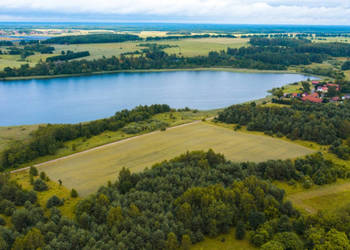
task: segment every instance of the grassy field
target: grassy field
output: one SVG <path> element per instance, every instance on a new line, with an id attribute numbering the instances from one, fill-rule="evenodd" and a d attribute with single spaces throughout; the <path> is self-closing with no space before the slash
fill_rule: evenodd
<path id="1" fill-rule="evenodd" d="M 205 240 L 192 246 L 191 250 L 212 250 L 216 249 L 225 250 L 248 250 L 257 249 L 249 243 L 247 239 L 241 240 L 236 240 L 235 237 L 235 230 L 232 229 L 230 233 L 221 235 L 214 238 L 205 238 Z"/>
<path id="2" fill-rule="evenodd" d="M 288 200 L 292 201 L 295 206 L 309 213 L 315 213 L 319 210 L 326 210 L 331 211 L 338 208 L 350 203 L 350 180 L 338 180 L 337 183 L 321 186 L 314 186 L 310 189 L 303 189 L 300 185 L 292 186 L 288 186 L 284 183 L 277 183 L 277 186 L 286 190 Z"/>
<path id="3" fill-rule="evenodd" d="M 171 54 L 173 53 L 180 54 L 186 56 L 207 55 L 211 51 L 218 51 L 227 49 L 229 47 L 235 48 L 242 47 L 247 45 L 248 39 L 218 38 L 203 38 L 199 39 L 191 39 L 175 40 L 155 41 L 151 41 L 148 43 L 167 44 L 178 47 L 168 48 L 164 51 Z M 84 51 L 88 50 L 92 54 L 88 57 L 85 59 L 95 59 L 100 58 L 103 56 L 109 57 L 114 56 L 118 56 L 122 53 L 135 51 L 140 50 L 144 47 L 137 46 L 141 43 L 147 43 L 145 42 L 125 42 L 123 43 L 114 43 L 92 44 L 63 45 L 55 45 L 56 53 L 60 53 L 61 50 L 71 50 L 75 52 L 80 51 Z"/>
<path id="4" fill-rule="evenodd" d="M 10 144 L 11 142 L 21 140 L 25 140 L 30 137 L 29 136 L 31 132 L 37 129 L 39 125 L 25 125 L 21 126 L 3 127 L 0 127 L 0 152 Z"/>
<path id="5" fill-rule="evenodd" d="M 118 173 L 122 167 L 127 167 L 133 172 L 142 171 L 145 167 L 149 167 L 158 162 L 172 158 L 187 151 L 198 150 L 206 150 L 210 148 L 217 152 L 223 153 L 228 159 L 236 161 L 264 161 L 268 159 L 280 159 L 293 158 L 314 152 L 313 151 L 295 144 L 264 136 L 260 136 L 234 132 L 234 131 L 221 127 L 202 122 L 198 122 L 187 125 L 173 128 L 163 132 L 158 131 L 108 145 L 104 147 L 73 155 L 67 158 L 47 163 L 40 166 L 40 170 L 45 171 L 52 179 L 56 180 L 61 179 L 64 185 L 70 188 L 76 188 L 83 196 L 94 191 L 100 186 L 116 179 Z"/>

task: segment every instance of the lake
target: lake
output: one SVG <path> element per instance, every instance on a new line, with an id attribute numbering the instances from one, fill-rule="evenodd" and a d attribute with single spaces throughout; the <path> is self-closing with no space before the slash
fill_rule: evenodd
<path id="1" fill-rule="evenodd" d="M 74 123 L 108 117 L 123 109 L 130 109 L 138 105 L 167 104 L 174 108 L 181 108 L 188 107 L 203 110 L 222 108 L 230 105 L 264 97 L 270 89 L 294 82 L 306 80 L 308 76 L 298 74 L 274 73 L 246 73 L 215 71 L 173 71 L 167 72 L 123 73 L 62 78 L 7 81 L 0 81 L 0 126 L 46 123 Z"/>

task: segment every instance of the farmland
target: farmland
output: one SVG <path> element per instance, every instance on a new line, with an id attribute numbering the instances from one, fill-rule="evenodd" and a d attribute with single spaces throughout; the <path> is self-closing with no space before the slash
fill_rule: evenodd
<path id="1" fill-rule="evenodd" d="M 61 179 L 66 187 L 71 188 L 76 188 L 81 195 L 86 195 L 94 191 L 100 186 L 116 179 L 118 173 L 122 167 L 127 167 L 133 172 L 142 171 L 145 167 L 149 167 L 158 162 L 172 158 L 187 151 L 198 150 L 206 150 L 210 148 L 217 152 L 223 153 L 228 159 L 236 161 L 254 161 L 258 162 L 277 158 L 282 159 L 293 158 L 314 152 L 304 147 L 291 143 L 269 137 L 240 133 L 225 128 L 212 125 L 202 122 L 196 122 L 186 125 L 175 127 L 163 132 L 159 131 L 121 141 L 91 150 L 70 156 L 66 158 L 49 162 L 40 166 L 40 170 L 46 172 L 52 179 L 56 180 Z"/>

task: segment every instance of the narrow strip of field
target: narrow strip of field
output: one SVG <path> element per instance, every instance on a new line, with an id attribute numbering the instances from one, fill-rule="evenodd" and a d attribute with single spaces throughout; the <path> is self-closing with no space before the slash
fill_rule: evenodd
<path id="1" fill-rule="evenodd" d="M 287 196 L 287 199 L 293 202 L 296 207 L 304 209 L 307 213 L 315 213 L 319 210 L 333 210 L 341 207 L 349 203 L 350 203 L 350 182 L 340 183 L 326 185 L 313 190 L 300 192 L 292 194 Z"/>
<path id="2" fill-rule="evenodd" d="M 179 126 L 171 128 L 166 131 L 159 131 L 131 138 L 125 140 L 110 144 L 41 164 L 38 166 L 41 171 L 45 171 L 52 179 L 56 180 L 61 179 L 66 187 L 77 189 L 81 195 L 86 195 L 93 192 L 102 185 L 106 184 L 109 180 L 114 181 L 122 167 L 127 167 L 133 172 L 142 171 L 145 167 L 149 167 L 158 162 L 172 158 L 187 151 L 198 150 L 207 150 L 210 148 L 217 152 L 223 153 L 229 159 L 235 161 L 254 161 L 258 162 L 270 159 L 280 159 L 293 158 L 314 152 L 313 151 L 299 145 L 270 137 L 236 132 L 232 130 L 202 122 L 195 122 L 193 123 Z"/>

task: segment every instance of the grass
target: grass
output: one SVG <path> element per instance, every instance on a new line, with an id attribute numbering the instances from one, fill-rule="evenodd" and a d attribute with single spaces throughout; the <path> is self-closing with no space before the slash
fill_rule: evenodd
<path id="1" fill-rule="evenodd" d="M 46 172 L 49 176 L 55 180 L 61 179 L 66 187 L 77 189 L 82 195 L 86 195 L 95 191 L 102 185 L 106 184 L 109 181 L 114 181 L 122 167 L 127 167 L 133 172 L 138 172 L 160 161 L 167 160 L 187 151 L 198 150 L 206 150 L 210 148 L 217 152 L 223 153 L 228 159 L 236 161 L 264 161 L 268 159 L 280 159 L 293 158 L 314 152 L 304 147 L 273 138 L 236 132 L 222 127 L 216 126 L 203 122 L 198 122 L 189 125 L 173 128 L 163 132 L 159 131 L 143 135 L 139 137 L 126 140 L 100 148 L 41 165 L 40 170 Z"/>
<path id="2" fill-rule="evenodd" d="M 49 180 L 47 184 L 49 188 L 47 191 L 37 192 L 38 202 L 42 208 L 44 208 L 45 213 L 50 212 L 46 208 L 46 204 L 48 199 L 55 195 L 61 199 L 65 200 L 63 206 L 58 207 L 63 215 L 70 218 L 74 218 L 74 209 L 80 198 L 70 198 L 70 191 L 65 187 L 60 185 L 56 182 Z M 11 174 L 11 179 L 16 181 L 19 184 L 26 190 L 32 190 L 33 188 L 30 182 L 29 171 L 23 171 Z"/>
<path id="3" fill-rule="evenodd" d="M 0 152 L 6 148 L 9 144 L 15 141 L 24 140 L 28 139 L 30 135 L 31 132 L 37 129 L 39 125 L 22 125 L 22 126 L 2 127 L 0 127 Z"/>
<path id="4" fill-rule="evenodd" d="M 233 229 L 227 234 L 223 234 L 214 238 L 210 238 L 206 237 L 205 240 L 199 243 L 195 244 L 190 248 L 193 250 L 211 250 L 215 249 L 226 250 L 246 250 L 257 249 L 249 243 L 247 239 L 239 240 L 235 239 L 235 230 Z"/>
<path id="5" fill-rule="evenodd" d="M 336 183 L 327 185 L 319 186 L 315 185 L 309 189 L 305 189 L 299 184 L 292 186 L 285 183 L 279 182 L 274 183 L 279 187 L 284 189 L 287 194 L 287 200 L 292 201 L 293 205 L 298 208 L 308 213 L 315 213 L 320 210 L 326 210 L 331 211 L 343 206 L 350 202 L 350 180 L 343 180 L 339 179 Z"/>

